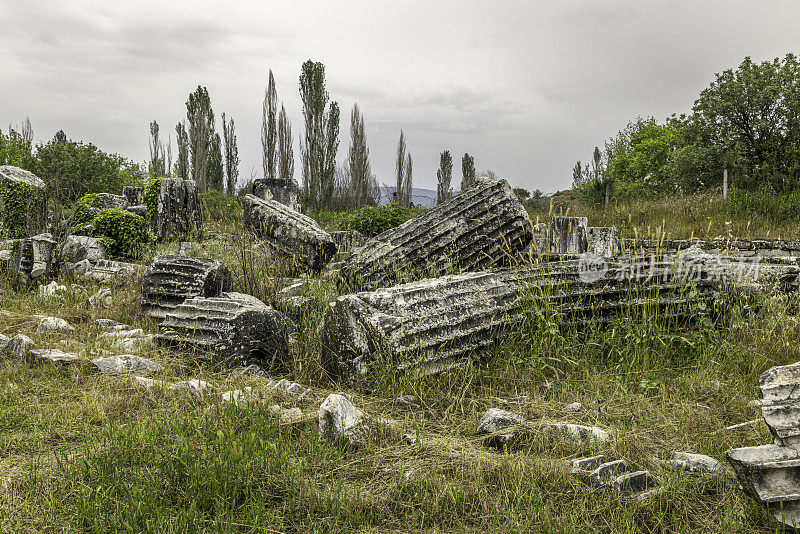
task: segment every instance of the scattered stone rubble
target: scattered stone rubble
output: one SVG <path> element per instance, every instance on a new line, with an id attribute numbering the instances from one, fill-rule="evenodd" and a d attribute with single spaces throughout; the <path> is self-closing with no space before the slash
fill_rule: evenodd
<path id="1" fill-rule="evenodd" d="M 163 367 L 159 364 L 150 360 L 133 355 L 121 355 L 95 358 L 90 361 L 99 369 L 102 374 L 111 375 L 136 374 L 144 375 L 163 371 Z"/>
<path id="2" fill-rule="evenodd" d="M 766 506 L 771 514 L 777 521 L 790 528 L 800 528 L 800 450 L 800 366 L 800 362 L 791 365 L 772 367 L 760 377 L 760 387 L 763 399 L 761 410 L 762 416 L 774 438 L 772 444 L 734 449 L 726 451 L 726 458 L 732 467 L 744 492 L 758 502 Z"/>
<path id="3" fill-rule="evenodd" d="M 594 488 L 609 487 L 626 497 L 633 498 L 638 501 L 643 501 L 661 492 L 661 488 L 657 488 L 657 481 L 650 472 L 642 470 L 638 471 L 631 471 L 627 463 L 623 460 L 615 460 L 607 461 L 604 455 L 576 459 L 572 461 L 572 474 L 582 482 L 587 485 Z"/>
<path id="4" fill-rule="evenodd" d="M 149 266 L 142 281 L 142 310 L 149 316 L 163 319 L 166 314 L 188 299 L 198 297 L 218 297 L 223 292 L 232 290 L 232 280 L 230 271 L 225 264 L 217 260 L 165 255 L 155 257 Z"/>
<path id="5" fill-rule="evenodd" d="M 315 271 L 320 271 L 336 254 L 337 247 L 332 237 L 321 229 L 313 219 L 294 210 L 275 200 L 265 200 L 248 194 L 243 201 L 243 218 L 244 226 L 261 238 L 270 249 L 289 259 L 296 265 Z"/>
<path id="6" fill-rule="evenodd" d="M 23 169 L 8 165 L 2 165 L 0 169 L 0 193 L 8 191 L 10 192 L 18 188 L 23 188 L 21 198 L 18 199 L 21 205 L 6 205 L 6 194 L 0 194 L 0 222 L 11 212 L 15 213 L 14 220 L 21 216 L 21 226 L 10 229 L 15 232 L 17 237 L 27 237 L 42 233 L 46 230 L 48 216 L 46 186 L 43 180 L 32 173 Z"/>
<path id="7" fill-rule="evenodd" d="M 270 200 L 278 202 L 299 213 L 301 209 L 300 200 L 300 191 L 299 186 L 296 180 L 292 179 L 285 180 L 281 179 L 266 179 L 256 179 L 253 183 L 253 195 L 264 200 Z"/>
<path id="8" fill-rule="evenodd" d="M 455 270 L 476 271 L 507 262 L 520 253 L 533 238 L 532 226 L 526 211 L 506 181 L 479 178 L 473 187 L 415 218 L 372 238 L 346 260 L 340 271 L 343 280 L 351 286 L 372 289 L 386 286 L 404 278 L 418 279 L 433 275 L 446 274 Z"/>

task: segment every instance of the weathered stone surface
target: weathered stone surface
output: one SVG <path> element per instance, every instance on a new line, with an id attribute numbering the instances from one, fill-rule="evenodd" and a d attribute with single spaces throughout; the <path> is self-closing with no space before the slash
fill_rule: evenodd
<path id="1" fill-rule="evenodd" d="M 42 362 L 68 364 L 72 363 L 80 359 L 79 357 L 73 354 L 64 352 L 58 349 L 33 349 L 29 352 L 35 361 Z"/>
<path id="2" fill-rule="evenodd" d="M 202 237 L 203 209 L 196 183 L 192 180 L 186 180 L 179 178 L 162 178 L 159 195 L 156 207 L 153 211 L 153 217 L 151 221 L 151 228 L 159 240 L 170 240 L 181 238 Z"/>
<path id="3" fill-rule="evenodd" d="M 15 284 L 26 284 L 41 278 L 54 276 L 56 272 L 56 262 L 53 254 L 56 244 L 52 237 L 49 233 L 44 233 L 29 238 L 21 239 L 14 245 L 10 267 Z"/>
<path id="4" fill-rule="evenodd" d="M 111 292 L 110 288 L 106 287 L 100 287 L 96 293 L 90 296 L 88 300 L 90 307 L 95 308 L 106 307 L 104 308 L 110 307 L 113 301 Z"/>
<path id="5" fill-rule="evenodd" d="M 16 359 L 20 359 L 26 357 L 35 346 L 34 342 L 28 337 L 23 334 L 17 334 L 7 341 L 2 350 L 2 355 L 9 358 Z"/>
<path id="6" fill-rule="evenodd" d="M 286 180 L 264 178 L 266 179 L 256 179 L 253 183 L 253 195 L 264 200 L 272 200 L 280 203 L 297 212 L 301 211 L 300 198 L 300 191 L 298 183 L 293 179 Z"/>
<path id="7" fill-rule="evenodd" d="M 318 424 L 320 439 L 342 440 L 354 448 L 364 445 L 369 439 L 370 435 L 369 419 L 358 409 L 352 403 L 343 393 L 335 393 L 328 396 L 320 407 Z"/>
<path id="8" fill-rule="evenodd" d="M 191 397 L 193 396 L 202 397 L 213 393 L 215 389 L 212 385 L 202 380 L 196 379 L 191 379 L 186 381 L 182 381 L 171 385 L 169 387 L 177 397 Z"/>
<path id="9" fill-rule="evenodd" d="M 106 258 L 107 253 L 107 249 L 100 239 L 86 236 L 68 235 L 58 248 L 58 260 L 63 263 L 72 264 L 88 259 L 90 263 L 94 264 Z"/>
<path id="10" fill-rule="evenodd" d="M 102 283 L 120 284 L 124 284 L 133 280 L 137 274 L 142 272 L 143 266 L 137 264 L 108 260 L 100 260 L 94 265 L 88 264 L 83 268 L 79 268 L 80 262 L 76 263 L 73 269 L 73 273 L 76 278 L 86 280 L 91 280 Z"/>
<path id="11" fill-rule="evenodd" d="M 334 376 L 360 378 L 366 377 L 375 361 L 387 361 L 399 370 L 409 371 L 417 375 L 434 374 L 450 368 L 466 365 L 472 358 L 483 355 L 494 344 L 497 334 L 503 326 L 513 320 L 518 309 L 517 296 L 508 285 L 491 273 L 468 273 L 418 281 L 385 289 L 339 297 L 327 308 L 319 329 L 322 345 L 323 366 Z"/>
<path id="12" fill-rule="evenodd" d="M 264 200 L 248 194 L 243 201 L 243 217 L 245 227 L 263 239 L 270 249 L 293 261 L 296 265 L 319 272 L 336 254 L 336 244 L 328 233 L 324 232 L 314 220 L 274 200 Z"/>
<path id="13" fill-rule="evenodd" d="M 127 330 L 131 328 L 127 325 L 110 319 L 105 318 L 95 319 L 94 323 L 96 326 L 105 332 L 109 332 L 123 330 Z"/>
<path id="14" fill-rule="evenodd" d="M 573 413 L 577 413 L 583 411 L 583 406 L 580 402 L 575 402 L 565 406 L 564 411 Z"/>
<path id="15" fill-rule="evenodd" d="M 519 425 L 525 422 L 525 418 L 517 414 L 500 409 L 495 408 L 491 408 L 482 415 L 476 430 L 476 435 L 479 436 L 496 433 L 513 426 Z M 487 440 L 487 444 L 494 446 L 502 446 L 511 442 L 515 437 L 515 433 L 510 432 L 495 436 Z"/>
<path id="16" fill-rule="evenodd" d="M 731 465 L 744 492 L 758 502 L 765 505 L 776 520 L 791 528 L 800 528 L 800 402 L 800 362 L 790 365 L 774 367 L 763 373 L 760 379 L 760 387 L 762 394 L 762 415 L 774 438 L 774 444 L 726 450 L 726 458 Z"/>
<path id="17" fill-rule="evenodd" d="M 614 480 L 613 485 L 614 489 L 627 496 L 642 492 L 656 486 L 656 482 L 653 476 L 647 471 L 637 471 L 626 473 L 619 476 Z"/>
<path id="18" fill-rule="evenodd" d="M 606 462 L 604 454 L 595 456 L 572 460 L 571 465 L 573 470 L 590 473 Z"/>
<path id="19" fill-rule="evenodd" d="M 602 258 L 613 258 L 619 253 L 620 248 L 618 231 L 616 227 L 586 227 L 587 249 L 588 252 Z"/>
<path id="20" fill-rule="evenodd" d="M 616 460 L 603 463 L 590 473 L 585 480 L 589 484 L 597 487 L 611 483 L 616 477 L 629 471 L 627 464 L 624 460 Z"/>
<path id="21" fill-rule="evenodd" d="M 570 255 L 578 255 L 586 252 L 588 248 L 587 239 L 587 229 L 588 219 L 585 217 L 552 217 L 550 225 L 550 252 L 555 254 Z"/>
<path id="22" fill-rule="evenodd" d="M 123 194 L 129 206 L 136 206 L 144 204 L 144 191 L 142 187 L 128 186 L 123 186 Z"/>
<path id="23" fill-rule="evenodd" d="M 240 301 L 223 298 L 195 298 L 188 299 L 167 313 L 155 339 L 161 344 L 190 349 L 198 353 L 198 357 L 231 366 L 242 365 L 247 360 L 259 360 L 267 367 L 276 367 L 290 357 L 289 344 L 289 334 L 293 329 L 293 324 L 281 313 L 268 307 L 254 306 Z"/>
<path id="24" fill-rule="evenodd" d="M 111 194 L 109 193 L 97 193 L 98 204 L 97 208 L 100 210 L 113 209 L 127 210 L 129 204 L 125 196 Z"/>
<path id="25" fill-rule="evenodd" d="M 29 237 L 45 231 L 47 224 L 47 198 L 45 182 L 29 171 L 14 166 L 4 165 L 0 167 L 0 220 L 7 229 L 12 237 Z M 7 201 L 11 203 L 20 202 L 22 204 L 6 205 Z"/>
<path id="26" fill-rule="evenodd" d="M 142 310 L 151 317 L 162 318 L 186 299 L 198 297 L 218 297 L 224 292 L 232 290 L 232 278 L 229 268 L 223 263 L 217 260 L 166 255 L 155 257 L 149 266 L 142 281 Z"/>
<path id="27" fill-rule="evenodd" d="M 56 317 L 41 317 L 36 329 L 36 333 L 53 334 L 66 334 L 75 332 L 75 328 L 63 319 Z"/>
<path id="28" fill-rule="evenodd" d="M 665 462 L 665 466 L 675 469 L 694 474 L 699 474 L 712 473 L 721 469 L 720 463 L 715 459 L 705 455 L 683 452 L 675 452 L 672 460 Z"/>
<path id="29" fill-rule="evenodd" d="M 101 373 L 108 375 L 133 374 L 135 373 L 144 375 L 162 371 L 163 367 L 159 364 L 150 360 L 133 355 L 120 355 L 116 356 L 95 358 L 90 361 L 99 369 Z"/>
<path id="30" fill-rule="evenodd" d="M 345 261 L 340 273 L 344 280 L 353 287 L 375 288 L 387 285 L 404 277 L 418 279 L 434 274 L 445 274 L 455 269 L 475 271 L 503 263 L 524 249 L 533 236 L 528 214 L 506 181 L 479 178 L 473 187 L 417 217 L 371 239 Z"/>
<path id="31" fill-rule="evenodd" d="M 142 204 L 140 205 L 135 205 L 129 206 L 125 210 L 129 212 L 139 216 L 147 220 L 147 211 L 148 209 L 146 205 Z"/>

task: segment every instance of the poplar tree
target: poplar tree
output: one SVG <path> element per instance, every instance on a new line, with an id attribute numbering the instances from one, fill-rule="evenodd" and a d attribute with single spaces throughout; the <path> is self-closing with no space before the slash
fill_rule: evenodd
<path id="1" fill-rule="evenodd" d="M 452 158 L 449 151 L 443 151 L 440 156 L 440 165 L 437 171 L 437 204 L 440 204 L 450 199 L 452 195 L 451 183 L 452 177 L 452 167 L 453 165 Z"/>
<path id="2" fill-rule="evenodd" d="M 277 96 L 274 78 L 270 68 L 267 87 L 262 108 L 262 129 L 261 133 L 263 170 L 265 178 L 274 179 L 276 174 L 277 158 L 276 150 L 277 136 L 276 122 L 277 112 Z"/>
<path id="3" fill-rule="evenodd" d="M 239 173 L 239 166 L 240 160 L 238 154 L 238 149 L 236 136 L 234 119 L 232 117 L 226 121 L 226 117 L 223 112 L 222 116 L 225 164 L 226 178 L 226 189 L 228 195 L 234 195 Z"/>
<path id="4" fill-rule="evenodd" d="M 286 115 L 285 109 L 282 105 L 278 120 L 278 178 L 282 180 L 289 180 L 293 178 L 294 172 L 293 142 L 291 124 Z"/>
<path id="5" fill-rule="evenodd" d="M 467 153 L 465 153 L 462 158 L 462 173 L 461 190 L 462 192 L 469 188 L 474 183 L 476 176 L 474 162 L 474 158 Z"/>
<path id="6" fill-rule="evenodd" d="M 214 115 L 207 89 L 198 85 L 197 89 L 190 94 L 186 104 L 187 112 L 189 147 L 192 169 L 192 176 L 201 192 L 205 192 L 208 167 L 209 154 L 214 138 Z"/>

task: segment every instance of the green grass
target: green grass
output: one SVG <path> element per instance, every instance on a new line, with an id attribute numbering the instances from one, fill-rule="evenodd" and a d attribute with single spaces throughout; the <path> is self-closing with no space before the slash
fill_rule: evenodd
<path id="1" fill-rule="evenodd" d="M 12 290 L 4 277 L 0 282 L 0 334 L 28 333 L 40 347 L 58 346 L 81 354 L 85 362 L 62 369 L 20 361 L 0 361 L 0 532 L 385 532 L 389 531 L 574 532 L 777 532 L 773 519 L 723 474 L 690 479 L 661 471 L 654 460 L 669 458 L 673 451 L 701 452 L 722 460 L 726 449 L 770 442 L 769 432 L 761 422 L 734 433 L 725 427 L 760 417 L 747 403 L 758 396 L 758 376 L 771 366 L 799 361 L 797 296 L 769 298 L 760 308 L 736 307 L 716 326 L 676 330 L 656 315 L 630 312 L 608 328 L 579 333 L 562 327 L 559 315 L 532 299 L 520 326 L 501 340 L 492 358 L 469 368 L 419 380 L 386 372 L 371 388 L 333 382 L 321 368 L 316 330 L 327 301 L 337 293 L 330 280 L 316 283 L 319 304 L 299 327 L 300 350 L 284 376 L 314 388 L 320 399 L 310 405 L 265 389 L 263 402 L 238 408 L 220 405 L 220 392 L 251 385 L 258 390 L 259 378 L 232 378 L 228 373 L 155 348 L 141 354 L 165 365 L 160 378 L 172 382 L 197 376 L 217 386 L 216 393 L 203 399 L 175 398 L 168 390 L 139 388 L 128 380 L 105 377 L 94 371 L 87 360 L 112 349 L 98 340 L 90 321 L 102 315 L 155 332 L 158 324 L 140 315 L 138 282 L 115 289 L 113 308 L 97 313 L 85 308 L 83 290 L 52 299 Z M 400 429 L 377 433 L 368 447 L 353 451 L 318 440 L 315 425 L 281 427 L 267 409 L 273 404 L 313 411 L 329 392 L 350 391 L 356 405 L 371 416 L 397 419 Z M 599 426 L 614 433 L 616 440 L 606 445 L 577 444 L 564 438 L 532 430 L 509 452 L 485 448 L 473 434 L 483 410 L 504 406 L 499 399 L 527 395 L 523 405 L 509 407 L 535 422 L 570 422 Z M 289 275 L 289 268 L 261 250 L 249 251 L 250 240 L 235 220 L 221 217 L 205 228 L 231 235 L 197 245 L 196 255 L 222 258 L 232 268 L 235 289 L 268 299 L 276 284 L 271 277 Z M 645 504 L 626 500 L 609 491 L 583 487 L 569 473 L 568 460 L 599 453 L 654 472 L 666 492 Z M 634 228 L 657 227 L 662 216 L 676 232 L 703 233 L 689 228 L 715 209 L 698 205 L 629 206 L 589 212 L 590 224 L 629 219 Z M 46 338 L 35 335 L 33 313 L 56 314 L 77 326 L 76 334 Z M 400 394 L 414 394 L 425 401 L 422 413 L 396 412 L 391 401 Z M 440 437 L 445 445 L 407 445 L 401 437 L 405 431 Z M 585 405 L 582 413 L 566 414 L 562 407 L 576 401 Z M 667 213 L 698 213 L 697 217 L 668 220 Z M 179 244 L 159 245 L 159 252 L 177 252 Z M 90 295 L 98 288 L 86 283 L 84 291 Z"/>

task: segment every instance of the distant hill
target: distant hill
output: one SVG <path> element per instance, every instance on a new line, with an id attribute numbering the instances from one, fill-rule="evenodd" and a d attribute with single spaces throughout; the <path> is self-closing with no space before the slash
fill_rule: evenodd
<path id="1" fill-rule="evenodd" d="M 432 207 L 436 205 L 437 191 L 435 190 L 420 188 L 412 188 L 412 203 L 424 207 Z M 380 204 L 383 205 L 391 203 L 394 192 L 396 188 L 393 186 L 380 186 L 381 196 Z"/>

